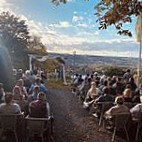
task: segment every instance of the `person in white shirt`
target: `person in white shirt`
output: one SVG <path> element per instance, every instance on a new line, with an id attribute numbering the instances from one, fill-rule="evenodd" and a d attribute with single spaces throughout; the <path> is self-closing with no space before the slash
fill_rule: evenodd
<path id="1" fill-rule="evenodd" d="M 14 103 L 13 102 L 13 97 L 12 93 L 6 93 L 4 97 L 4 101 L 6 101 L 4 103 L 0 104 L 0 113 L 5 114 L 20 114 L 21 112 L 20 106 L 18 104 Z"/>
<path id="2" fill-rule="evenodd" d="M 139 104 L 138 104 L 132 108 L 130 110 L 132 117 L 132 118 L 137 119 L 138 119 L 141 114 L 142 116 L 142 103 L 141 103 Z"/>

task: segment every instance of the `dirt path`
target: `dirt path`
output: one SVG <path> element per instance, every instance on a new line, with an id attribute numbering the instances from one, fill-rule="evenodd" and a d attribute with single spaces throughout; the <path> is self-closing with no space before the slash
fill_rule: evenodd
<path id="1" fill-rule="evenodd" d="M 82 108 L 81 102 L 68 91 L 55 90 L 51 90 L 51 95 L 49 96 L 49 100 L 53 114 L 55 119 L 54 124 L 54 142 L 110 142 L 110 141 L 112 134 L 112 133 L 100 131 L 98 131 L 98 124 L 96 119 L 95 121 L 95 118 L 88 114 L 88 112 Z M 116 136 L 116 142 L 122 142 L 125 140 L 120 140 L 121 139 Z"/>

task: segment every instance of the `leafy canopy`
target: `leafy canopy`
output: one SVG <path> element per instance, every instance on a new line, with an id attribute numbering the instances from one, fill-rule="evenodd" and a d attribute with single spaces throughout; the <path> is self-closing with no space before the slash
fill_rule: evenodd
<path id="1" fill-rule="evenodd" d="M 15 16 L 16 15 L 11 14 L 8 12 L 2 12 L 0 15 L 0 39 L 2 44 L 8 49 L 10 53 L 22 52 L 22 51 L 26 50 L 28 43 L 29 35 L 29 31 L 27 25 L 26 25 L 24 20 L 20 20 L 20 18 Z"/>
<path id="2" fill-rule="evenodd" d="M 107 29 L 108 26 L 113 25 L 114 25 L 117 31 L 118 31 L 117 33 L 121 35 L 124 34 L 122 35 L 132 36 L 132 35 L 131 31 L 127 30 L 128 29 L 123 29 L 123 24 L 127 23 L 131 23 L 132 22 L 132 18 L 130 18 L 134 15 L 135 16 L 140 15 L 140 12 L 142 12 L 142 2 L 139 1 L 141 0 L 100 0 L 100 2 L 96 2 L 96 6 L 95 4 L 94 8 L 96 11 L 95 15 L 97 16 L 97 22 L 99 22 L 99 29 L 104 30 L 102 29 Z M 58 6 L 61 3 L 65 3 L 68 1 L 66 0 L 51 0 L 52 2 Z M 90 0 L 86 0 L 84 1 L 88 1 Z"/>

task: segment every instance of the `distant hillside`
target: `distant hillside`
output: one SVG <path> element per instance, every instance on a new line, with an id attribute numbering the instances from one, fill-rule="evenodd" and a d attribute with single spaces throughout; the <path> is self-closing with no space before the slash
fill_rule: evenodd
<path id="1" fill-rule="evenodd" d="M 138 59 L 137 58 L 121 57 L 115 57 L 99 56 L 94 56 L 90 55 L 92 56 L 86 55 L 75 55 L 75 58 L 73 55 L 67 54 L 50 53 L 49 52 L 49 56 L 54 57 L 60 57 L 64 59 L 66 63 L 66 65 L 73 65 L 75 59 L 75 65 L 78 66 L 95 65 L 114 65 L 122 67 L 137 68 Z"/>

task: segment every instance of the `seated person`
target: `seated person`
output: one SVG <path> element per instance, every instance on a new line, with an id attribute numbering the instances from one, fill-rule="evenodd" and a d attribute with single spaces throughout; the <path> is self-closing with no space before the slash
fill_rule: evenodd
<path id="1" fill-rule="evenodd" d="M 6 93 L 4 97 L 4 101 L 6 101 L 4 103 L 0 104 L 0 113 L 7 114 L 20 114 L 21 112 L 20 106 L 18 104 L 14 103 L 13 102 L 13 97 L 12 93 Z"/>
<path id="2" fill-rule="evenodd" d="M 41 83 L 41 78 L 37 78 L 35 84 L 32 84 L 29 90 L 29 94 L 32 94 L 34 90 L 34 87 L 37 86 L 39 87 L 40 91 L 40 92 L 44 92 L 46 96 L 44 97 L 46 97 L 49 93 L 48 89 L 45 87 L 45 85 Z"/>
<path id="3" fill-rule="evenodd" d="M 102 91 L 103 91 L 102 95 L 101 95 L 94 101 L 97 102 L 113 102 L 114 101 L 113 98 L 109 93 L 109 88 L 108 87 L 104 87 Z"/>
<path id="4" fill-rule="evenodd" d="M 39 94 L 40 90 L 39 86 L 35 85 L 37 86 L 34 86 L 34 88 L 33 93 L 28 96 L 28 100 L 29 102 L 37 100 L 38 92 Z M 46 101 L 46 98 L 45 99 Z"/>
<path id="5" fill-rule="evenodd" d="M 94 105 L 97 106 L 95 108 L 96 112 L 95 116 L 98 116 L 99 117 L 101 113 L 102 109 L 102 104 L 97 103 L 99 102 L 101 103 L 104 102 L 109 102 L 108 105 L 107 104 L 104 108 L 104 111 L 108 110 L 112 105 L 114 101 L 113 97 L 109 94 L 109 88 L 108 87 L 104 87 L 103 90 L 103 91 L 102 95 L 98 97 L 95 101 Z"/>
<path id="6" fill-rule="evenodd" d="M 31 117 L 42 118 L 49 117 L 50 116 L 50 112 L 49 103 L 45 101 L 44 97 L 45 99 L 45 94 L 42 92 L 41 91 L 38 95 L 37 100 L 36 101 L 32 101 L 29 105 L 29 116 Z"/>
<path id="7" fill-rule="evenodd" d="M 14 100 L 20 100 L 20 97 L 22 94 L 21 90 L 19 86 L 15 86 L 13 89 L 13 94 Z"/>
<path id="8" fill-rule="evenodd" d="M 19 99 L 20 100 L 14 100 L 14 102 L 18 104 L 20 106 L 22 113 L 23 111 L 25 116 L 28 115 L 28 105 L 29 105 L 27 100 L 25 100 L 25 98 L 22 94 Z"/>
<path id="9" fill-rule="evenodd" d="M 96 83 L 94 82 L 91 83 L 91 88 L 88 90 L 87 95 L 84 102 L 84 108 L 89 108 L 94 102 L 96 98 L 100 95 L 100 90 L 96 87 Z M 85 107 L 85 106 L 86 106 L 87 107 Z"/>
<path id="10" fill-rule="evenodd" d="M 128 107 L 124 105 L 124 100 L 122 96 L 117 96 L 115 100 L 115 103 L 116 105 L 112 107 L 107 111 L 106 110 L 105 116 L 108 116 L 113 117 L 114 115 L 121 114 L 130 114 L 130 111 Z"/>
<path id="11" fill-rule="evenodd" d="M 129 89 L 125 89 L 123 93 L 124 101 L 125 102 L 131 102 L 132 104 L 132 90 L 128 88 Z"/>
<path id="12" fill-rule="evenodd" d="M 18 86 L 19 87 L 22 94 L 23 95 L 24 95 L 26 99 L 27 97 L 27 93 L 26 88 L 25 88 L 23 79 L 19 79 L 16 83 L 16 84 L 14 88 Z"/>
<path id="13" fill-rule="evenodd" d="M 130 109 L 131 115 L 133 119 L 138 119 L 141 114 L 142 116 L 142 103 L 140 103 L 138 104 L 132 108 Z"/>

